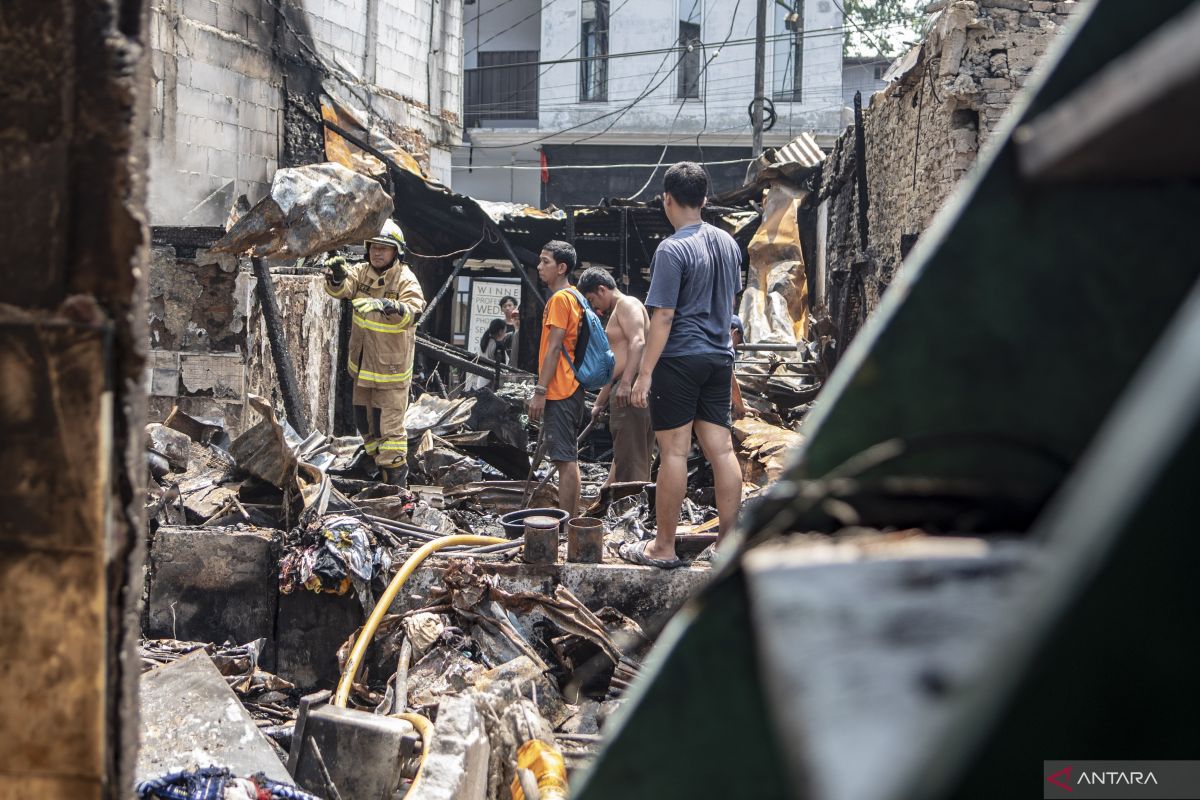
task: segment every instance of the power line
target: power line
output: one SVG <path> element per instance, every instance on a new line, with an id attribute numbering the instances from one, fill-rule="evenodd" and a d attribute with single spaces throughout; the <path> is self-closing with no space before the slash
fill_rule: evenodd
<path id="1" fill-rule="evenodd" d="M 575 63 L 584 59 L 559 59 L 535 62 L 524 62 L 528 65 L 535 64 L 548 64 L 548 67 L 520 88 L 510 93 L 503 99 L 487 103 L 463 104 L 464 111 L 479 111 L 502 108 L 543 77 L 557 64 Z M 644 53 L 652 55 L 662 51 L 668 54 L 679 51 L 678 46 L 661 50 L 637 51 L 604 57 L 638 56 Z M 580 101 L 574 99 L 558 103 L 546 103 L 539 101 L 538 105 L 539 109 L 577 105 Z M 569 82 L 540 87 L 542 91 L 559 88 L 575 88 L 578 84 L 576 79 Z M 771 42 L 789 40 L 796 38 L 793 32 L 787 32 L 766 37 Z M 648 75 L 657 75 L 661 69 L 661 65 L 652 73 L 638 73 L 620 76 L 627 79 L 642 77 Z M 518 63 L 474 68 L 473 70 L 509 68 L 519 66 Z M 828 38 L 835 35 L 831 33 L 814 34 L 802 34 L 800 38 Z M 721 79 L 707 79 L 706 85 L 716 82 L 724 82 L 741 79 L 739 75 Z M 723 61 L 724 66 L 755 60 L 752 56 L 748 58 Z M 837 42 L 829 47 L 841 47 L 841 35 L 844 29 L 837 29 Z M 608 102 L 621 102 L 628 98 L 609 98 Z M 623 0 L 613 14 L 630 1 Z M 579 45 L 575 43 L 567 52 L 577 49 Z M 707 103 L 707 94 L 702 94 L 701 100 Z M 707 47 L 701 42 L 700 48 Z M 825 49 L 819 45 L 815 49 Z M 830 31 L 835 29 L 822 29 Z"/>
<path id="2" fill-rule="evenodd" d="M 584 127 L 619 114 L 623 114 L 651 93 L 653 89 L 644 93 L 625 106 L 618 108 L 558 131 L 550 132 L 523 142 L 500 145 L 470 145 L 471 147 L 481 149 L 513 149 L 539 143 L 564 133 Z M 725 46 L 729 45 L 737 19 L 736 9 L 740 7 L 740 0 L 738 0 L 731 21 L 729 33 L 725 41 L 718 47 L 716 52 L 705 64 L 700 73 L 702 75 L 707 71 L 708 67 Z M 667 52 L 679 52 L 677 47 L 648 51 L 644 51 L 639 54 L 647 54 Z M 811 34 L 812 38 L 831 35 L 827 32 L 838 29 L 819 29 Z M 672 123 L 671 132 L 681 112 L 684 104 L 682 102 Z M 582 59 L 566 59 L 562 63 L 576 62 Z M 671 73 L 653 87 L 657 89 Z M 810 38 L 809 33 L 801 34 L 801 39 Z M 751 43 L 755 39 L 741 40 L 742 41 Z M 506 66 L 510 67 L 518 65 L 511 64 Z M 794 36 L 790 31 L 787 35 Z M 608 58 L 611 56 L 603 56 L 602 58 Z M 532 64 L 541 62 L 529 62 Z"/>
<path id="3" fill-rule="evenodd" d="M 480 12 L 470 19 L 472 21 L 477 21 L 480 19 L 514 1 L 515 0 L 501 0 L 503 1 L 485 11 Z"/>
<path id="4" fill-rule="evenodd" d="M 578 144 L 597 137 L 608 131 L 619 122 L 622 117 L 639 102 L 664 83 L 677 70 L 681 60 L 677 61 L 676 64 L 658 84 L 651 88 L 650 84 L 658 74 L 671 56 L 669 51 L 660 63 L 656 71 L 641 94 L 618 115 L 603 129 L 573 143 Z"/>
<path id="5" fill-rule="evenodd" d="M 651 172 L 645 184 L 635 193 L 628 199 L 634 199 L 644 191 L 651 183 L 669 148 L 673 131 L 676 124 L 686 102 L 686 97 L 681 101 L 667 134 L 666 141 L 657 163 Z M 704 64 L 697 77 L 697 81 L 703 77 L 709 66 L 719 55 L 723 47 L 732 37 L 741 3 L 741 0 L 737 0 L 731 18 L 730 27 L 724 42 Z"/>
<path id="6" fill-rule="evenodd" d="M 528 82 L 518 89 L 511 93 L 501 102 L 505 103 L 521 94 L 531 86 L 537 83 L 558 63 L 569 63 L 564 60 L 571 53 L 580 48 L 581 41 L 577 38 L 575 42 L 559 59 L 549 62 L 549 66 Z M 610 25 L 612 18 L 631 0 L 623 0 L 620 4 L 609 13 Z M 485 69 L 496 68 L 492 67 L 478 67 L 475 69 Z M 577 82 L 573 81 L 570 85 L 574 86 Z M 546 87 L 550 89 L 559 87 Z M 559 86 L 566 86 L 565 83 Z"/>
<path id="7" fill-rule="evenodd" d="M 472 69 L 483 70 L 529 66 L 553 65 L 576 63 L 586 60 L 603 60 L 660 54 L 664 52 L 677 51 L 681 48 L 677 44 L 669 47 L 607 54 L 600 56 L 583 56 L 568 58 L 522 62 L 516 62 L 509 64 L 481 66 Z M 806 31 L 799 38 L 805 40 L 815 38 L 842 37 L 846 31 L 846 25 L 835 27 L 816 29 L 810 33 Z M 754 43 L 754 37 L 733 39 L 728 42 L 722 42 L 722 46 L 730 45 L 735 46 Z M 784 32 L 766 36 L 767 41 L 782 38 L 791 38 L 796 35 L 791 32 Z M 904 20 L 896 19 L 878 22 L 877 28 L 884 29 Z M 714 46 L 712 42 L 701 42 L 700 46 L 706 48 Z M 473 52 L 478 46 L 466 52 Z M 548 4 L 555 0 L 546 0 Z"/>
<path id="8" fill-rule="evenodd" d="M 544 7 L 547 7 L 556 0 L 545 0 L 544 4 L 539 3 L 533 12 L 522 18 L 513 24 L 491 36 L 487 39 L 477 43 L 475 46 L 464 52 L 464 56 L 477 51 L 485 44 L 497 38 L 507 32 L 517 27 L 541 13 Z"/>
<path id="9" fill-rule="evenodd" d="M 580 170 L 603 169 L 632 168 L 645 168 L 661 166 L 661 164 L 650 164 L 618 164 L 586 165 L 548 165 L 544 167 L 539 165 L 517 165 L 513 164 L 503 165 L 451 165 L 455 169 L 464 169 L 472 171 L 483 169 L 497 169 L 537 171 L 544 170 Z M 748 157 L 744 158 L 704 162 L 698 162 L 703 166 L 747 163 L 753 159 Z"/>
<path id="10" fill-rule="evenodd" d="M 874 44 L 878 52 L 881 54 L 890 49 L 884 47 L 880 41 L 866 32 L 851 15 L 849 15 L 838 0 L 833 0 L 834 4 L 842 14 L 844 20 L 848 19 L 859 32 L 862 35 Z"/>
<path id="11" fill-rule="evenodd" d="M 749 81 L 748 75 L 740 75 L 711 79 L 702 98 L 672 98 L 672 100 L 683 99 L 701 105 L 700 101 L 706 98 L 715 101 L 743 95 L 750 87 L 741 85 Z M 841 89 L 830 86 L 822 88 L 813 88 L 804 93 L 804 102 L 791 100 L 781 95 L 772 99 L 777 103 L 789 103 L 793 105 L 808 105 L 810 100 L 816 100 L 840 97 L 844 94 Z M 571 99 L 561 99 L 554 102 L 539 103 L 540 111 L 578 108 L 581 102 Z M 486 115 L 488 111 L 502 112 L 508 107 L 504 104 L 479 104 L 464 107 L 465 110 Z M 608 102 L 615 103 L 627 103 L 641 97 L 639 94 L 613 98 Z M 659 100 L 664 99 L 660 93 Z"/>
<path id="12" fill-rule="evenodd" d="M 504 109 L 508 104 L 504 100 L 485 103 L 463 104 L 464 111 L 486 111 L 492 109 Z M 539 102 L 539 109 L 577 107 L 582 103 L 575 99 L 561 99 L 556 101 Z M 709 77 L 706 82 L 706 88 L 713 85 L 734 83 L 747 79 L 748 75 L 733 75 L 722 77 Z M 840 96 L 842 91 L 831 89 L 815 89 L 810 92 L 805 93 L 805 97 Z M 625 79 L 638 78 L 646 76 L 658 76 L 659 70 L 651 73 L 642 73 L 620 76 Z M 749 58 L 723 61 L 722 65 L 726 67 L 735 64 L 750 62 L 755 59 Z M 611 97 L 608 102 L 625 102 L 639 96 L 641 93 L 622 97 Z M 693 100 L 702 100 L 707 97 L 718 97 L 721 93 L 710 90 L 702 93 L 701 98 L 686 98 Z M 551 85 L 543 88 L 548 89 L 575 87 L 577 82 Z M 788 102 L 780 99 L 775 102 Z"/>

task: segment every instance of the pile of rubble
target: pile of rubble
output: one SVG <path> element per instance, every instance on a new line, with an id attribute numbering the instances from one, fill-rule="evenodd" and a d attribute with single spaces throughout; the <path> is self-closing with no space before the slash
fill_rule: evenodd
<path id="1" fill-rule="evenodd" d="M 232 441 L 220 427 L 175 411 L 161 424 L 149 425 L 151 587 L 162 585 L 153 571 L 174 557 L 155 539 L 188 531 L 210 539 L 254 538 L 276 583 L 264 591 L 354 603 L 368 619 L 335 653 L 346 696 L 308 693 L 328 682 L 297 679 L 281 654 L 284 620 L 275 617 L 273 641 L 185 641 L 203 635 L 220 638 L 219 624 L 198 632 L 195 620 L 220 616 L 204 610 L 203 590 L 218 598 L 225 590 L 206 576 L 168 601 L 151 589 L 143 650 L 143 693 L 156 683 L 199 682 L 208 690 L 165 690 L 147 707 L 164 709 L 161 723 L 150 710 L 144 720 L 145 753 L 138 771 L 144 797 L 168 796 L 161 779 L 174 786 L 259 779 L 258 787 L 296 784 L 316 797 L 366 797 L 386 783 L 386 796 L 521 797 L 519 763 L 530 762 L 526 782 L 559 773 L 545 764 L 562 763 L 562 778 L 586 759 L 651 644 L 651 634 L 599 592 L 585 592 L 587 604 L 557 574 L 564 559 L 590 562 L 574 566 L 656 572 L 619 562 L 616 546 L 654 535 L 654 484 L 603 484 L 605 464 L 583 461 L 584 504 L 605 545 L 582 555 L 562 541 L 566 527 L 551 470 L 531 462 L 524 407 L 528 387 L 516 384 L 459 398 L 422 394 L 408 407 L 411 487 L 402 489 L 380 482 L 357 437 L 329 437 L 317 431 L 302 439 L 263 398 L 250 398 L 262 421 Z M 404 767 L 385 776 L 361 767 L 362 753 L 343 759 L 314 756 L 360 726 L 400 725 L 388 764 Z M 691 476 L 680 552 L 694 557 L 715 539 L 710 483 L 698 464 Z M 524 517 L 551 514 L 550 544 L 534 554 L 525 548 Z M 212 747 L 183 747 L 183 733 L 193 724 L 203 727 Z M 432 548 L 439 551 L 399 597 L 399 573 L 411 573 Z M 214 716 L 241 720 L 225 735 L 204 721 Z M 247 756 L 242 745 L 252 728 L 265 745 Z M 335 648 L 314 641 L 312 659 L 333 658 Z M 413 716 L 433 722 L 429 731 L 404 720 Z M 531 580 L 512 580 L 513 570 L 533 571 Z M 439 547 L 452 537 L 471 538 L 468 544 Z M 600 587 L 610 579 L 601 574 L 582 578 Z M 662 586 L 645 586 L 645 595 L 667 594 Z M 702 560 L 693 567 L 699 580 L 709 568 Z M 252 571 L 252 565 L 233 563 L 222 569 Z M 352 651 L 361 638 L 367 646 L 357 660 Z M 437 757 L 457 764 L 433 771 Z M 248 600 L 239 614 L 259 614 Z"/>

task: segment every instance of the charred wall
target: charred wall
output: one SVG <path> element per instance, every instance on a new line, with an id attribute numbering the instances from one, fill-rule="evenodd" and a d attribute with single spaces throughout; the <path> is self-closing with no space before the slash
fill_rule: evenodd
<path id="1" fill-rule="evenodd" d="M 843 346 L 857 333 L 893 279 L 905 256 L 973 163 L 1042 56 L 1079 4 L 1031 0 L 940 1 L 932 4 L 929 33 L 919 49 L 905 61 L 899 77 L 870 98 L 863 98 L 867 198 L 866 247 L 860 241 L 859 163 L 853 126 L 841 136 L 825 164 L 819 200 L 828 204 L 826 259 L 826 299 Z"/>
<path id="2" fill-rule="evenodd" d="M 235 437 L 258 420 L 245 410 L 247 394 L 254 393 L 279 402 L 278 383 L 255 290 L 257 285 L 247 259 L 210 253 L 204 246 L 155 244 L 149 270 L 149 325 L 150 367 L 147 377 L 150 398 L 149 419 L 162 422 L 174 406 L 193 416 L 217 423 Z M 326 432 L 333 431 L 333 389 L 338 349 L 339 304 L 323 292 L 321 276 L 312 270 L 290 275 L 285 267 L 274 274 L 275 289 L 290 351 L 297 374 L 302 405 L 311 425 Z M 189 232 L 156 230 L 162 236 L 185 238 Z"/>
<path id="3" fill-rule="evenodd" d="M 4 4 L 0 44 L 0 219 L 4 219 L 0 273 L 0 467 L 7 478 L 0 493 L 6 513 L 0 528 L 0 576 L 7 593 L 0 610 L 0 671 L 14 679 L 0 701 L 0 797 L 126 797 L 136 748 L 136 642 L 144 550 L 145 291 L 145 136 L 149 91 L 145 3 L 135 0 L 13 0 Z"/>

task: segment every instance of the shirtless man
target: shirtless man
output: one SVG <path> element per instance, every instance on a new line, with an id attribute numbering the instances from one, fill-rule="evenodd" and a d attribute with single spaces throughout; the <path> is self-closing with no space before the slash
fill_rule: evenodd
<path id="1" fill-rule="evenodd" d="M 630 401 L 631 392 L 641 361 L 649 319 L 646 309 L 640 301 L 621 292 L 610 274 L 605 269 L 593 267 L 585 271 L 579 279 L 578 288 L 597 312 L 608 317 L 606 332 L 615 359 L 614 380 L 601 390 L 592 412 L 592 420 L 598 420 L 606 406 L 610 406 L 610 429 L 613 439 L 613 462 L 605 484 L 634 481 L 649 482 L 654 436 L 648 409 L 634 407 Z"/>

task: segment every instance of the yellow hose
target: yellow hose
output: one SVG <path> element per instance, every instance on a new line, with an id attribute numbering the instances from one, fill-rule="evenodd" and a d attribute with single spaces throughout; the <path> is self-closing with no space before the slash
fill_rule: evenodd
<path id="1" fill-rule="evenodd" d="M 517 772 L 511 783 L 510 792 L 514 800 L 526 800 L 526 796 L 520 783 L 520 770 L 530 770 L 534 775 L 541 800 L 566 800 L 568 793 L 567 773 L 563 756 L 552 744 L 536 739 L 531 739 L 523 743 L 518 750 L 516 768 Z"/>
<path id="2" fill-rule="evenodd" d="M 407 721 L 414 725 L 422 740 L 422 748 L 418 770 L 404 797 L 416 790 L 421 779 L 428 754 L 430 749 L 434 726 L 430 720 L 421 715 L 408 713 L 392 715 Z"/>
<path id="3" fill-rule="evenodd" d="M 364 655 L 380 624 L 404 584 L 424 559 L 436 551 L 450 546 L 463 545 L 483 545 L 505 543 L 508 539 L 497 537 L 461 534 L 448 536 L 426 543 L 408 558 L 393 578 L 380 598 L 355 642 L 338 685 L 333 704 L 338 707 L 347 708 L 350 692 Z"/>

